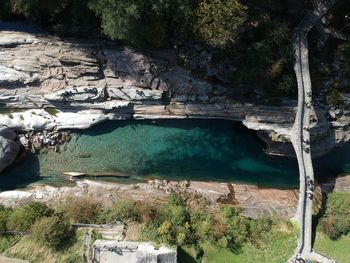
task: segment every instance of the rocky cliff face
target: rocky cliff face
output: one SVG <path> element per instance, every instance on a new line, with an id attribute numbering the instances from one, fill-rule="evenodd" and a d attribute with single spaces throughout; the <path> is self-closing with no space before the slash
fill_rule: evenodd
<path id="1" fill-rule="evenodd" d="M 222 79 L 222 84 L 214 84 L 200 79 L 189 70 L 177 65 L 175 50 L 166 50 L 148 53 L 117 46 L 112 42 L 67 40 L 63 40 L 48 36 L 35 35 L 19 32 L 10 32 L 2 31 L 0 35 L 0 106 L 4 113 L 0 115 L 0 125 L 15 130 L 85 129 L 106 120 L 134 118 L 138 119 L 167 118 L 217 118 L 241 121 L 250 129 L 258 130 L 260 137 L 268 143 L 268 150 L 271 154 L 294 155 L 289 143 L 290 131 L 295 115 L 295 102 L 290 101 L 281 106 L 271 107 L 233 102 L 231 94 L 235 87 L 228 87 L 225 82 L 226 77 L 222 70 L 210 68 L 210 55 L 202 52 L 198 59 L 198 64 Z M 350 111 L 341 114 L 332 121 L 328 121 L 329 113 L 321 107 L 315 107 L 314 120 L 310 126 L 312 135 L 314 155 L 321 155 L 335 146 L 349 140 L 348 125 L 350 121 Z M 11 109 L 11 113 L 5 110 Z"/>

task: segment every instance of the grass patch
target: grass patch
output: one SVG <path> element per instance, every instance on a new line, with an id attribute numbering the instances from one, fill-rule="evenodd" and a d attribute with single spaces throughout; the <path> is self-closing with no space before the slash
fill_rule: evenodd
<path id="1" fill-rule="evenodd" d="M 0 238 L 0 253 L 4 252 L 8 247 L 10 245 L 19 238 L 18 236 L 14 235 L 1 235 Z"/>
<path id="2" fill-rule="evenodd" d="M 44 110 L 51 115 L 56 117 L 57 115 L 60 111 L 53 107 L 46 107 Z"/>
<path id="3" fill-rule="evenodd" d="M 27 260 L 33 263 L 72 263 L 83 262 L 82 256 L 83 250 L 83 241 L 84 233 L 78 230 L 77 235 L 77 239 L 74 245 L 62 251 L 55 251 L 51 250 L 44 246 L 36 242 L 30 237 L 25 237 L 20 241 L 10 248 L 3 253 L 7 256 Z"/>
<path id="4" fill-rule="evenodd" d="M 350 263 L 350 234 L 343 236 L 340 238 L 336 240 L 332 240 L 324 234 L 320 232 L 317 232 L 314 246 L 316 251 L 326 255 L 331 258 L 336 260 L 337 262 L 346 263 Z"/>

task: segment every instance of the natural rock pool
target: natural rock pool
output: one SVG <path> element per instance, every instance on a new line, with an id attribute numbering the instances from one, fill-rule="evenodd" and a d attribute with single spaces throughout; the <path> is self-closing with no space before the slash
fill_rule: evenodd
<path id="1" fill-rule="evenodd" d="M 115 172 L 130 175 L 129 179 L 113 178 L 101 178 L 108 181 L 129 182 L 153 178 L 176 180 L 186 179 L 191 180 L 239 182 L 270 186 L 293 188 L 298 186 L 298 178 L 297 163 L 295 159 L 280 157 L 268 157 L 263 153 L 264 144 L 256 137 L 255 132 L 246 129 L 241 123 L 221 120 L 198 120 L 121 121 L 108 122 L 80 133 L 73 133 L 71 142 L 62 147 L 60 153 L 50 152 L 36 156 L 32 154 L 3 173 L 0 178 L 0 190 L 4 190 L 22 187 L 32 183 L 46 183 L 56 185 L 66 185 L 70 183 L 67 177 L 62 176 L 62 172 Z M 316 175 L 320 177 L 333 176 L 343 172 L 350 171 L 350 156 L 344 153 L 348 152 L 350 146 L 345 146 L 315 161 Z"/>

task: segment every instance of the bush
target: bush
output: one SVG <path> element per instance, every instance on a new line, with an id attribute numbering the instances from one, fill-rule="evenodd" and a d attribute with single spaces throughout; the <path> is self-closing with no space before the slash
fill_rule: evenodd
<path id="1" fill-rule="evenodd" d="M 223 205 L 220 209 L 220 214 L 223 220 L 223 221 L 227 226 L 228 230 L 227 237 L 229 241 L 231 246 L 235 246 L 240 245 L 247 240 L 249 232 L 249 219 L 246 218 L 240 215 L 241 210 L 237 207 L 232 205 Z"/>
<path id="2" fill-rule="evenodd" d="M 97 220 L 98 216 L 101 211 L 101 205 L 93 200 L 89 198 L 71 198 L 67 200 L 67 207 L 65 208 L 68 216 L 71 221 L 75 223 L 95 223 L 99 220 Z"/>
<path id="3" fill-rule="evenodd" d="M 197 12 L 197 27 L 199 34 L 203 40 L 212 46 L 222 48 L 234 42 L 238 34 L 238 30 L 246 20 L 246 12 L 247 8 L 236 0 L 205 0 L 199 4 Z"/>
<path id="4" fill-rule="evenodd" d="M 341 105 L 342 103 L 343 105 L 343 99 L 339 92 L 340 91 L 336 88 L 332 88 L 327 94 L 326 99 L 326 103 L 329 105 L 336 107 Z"/>
<path id="5" fill-rule="evenodd" d="M 277 88 L 277 94 L 285 95 L 289 95 L 296 91 L 297 89 L 297 84 L 294 75 L 288 74 L 285 75 L 284 74 L 279 82 L 278 81 Z"/>
<path id="6" fill-rule="evenodd" d="M 8 230 L 7 226 L 8 220 L 9 222 L 9 217 L 12 211 L 12 209 L 4 207 L 5 206 L 0 205 L 0 234 Z"/>
<path id="7" fill-rule="evenodd" d="M 120 221 L 137 220 L 138 218 L 137 212 L 135 210 L 135 206 L 136 202 L 130 199 L 119 199 L 115 201 L 115 202 L 109 210 L 107 215 L 106 218 L 107 222 L 114 221 Z"/>
<path id="8" fill-rule="evenodd" d="M 272 227 L 272 219 L 260 218 L 259 219 L 253 220 L 250 221 L 249 230 L 249 239 L 251 243 L 257 245 L 264 240 L 266 234 L 271 231 Z"/>
<path id="9" fill-rule="evenodd" d="M 177 194 L 172 194 L 162 206 L 157 213 L 153 220 L 144 222 L 142 234 L 144 238 L 160 243 L 166 243 L 172 245 L 181 245 L 200 244 L 204 242 L 211 242 L 223 247 L 233 248 L 239 248 L 242 244 L 248 240 L 255 244 L 264 238 L 264 234 L 271 230 L 272 221 L 265 219 L 252 220 L 245 217 L 240 214 L 241 210 L 237 207 L 233 205 L 221 205 L 219 212 L 210 208 L 203 202 L 196 202 L 190 198 L 185 199 Z"/>
<path id="10" fill-rule="evenodd" d="M 140 222 L 150 222 L 155 221 L 158 216 L 159 216 L 159 209 L 156 205 L 149 202 L 136 202 L 134 206 L 134 210 L 137 216 L 136 215 L 137 218 L 136 219 Z"/>
<path id="11" fill-rule="evenodd" d="M 191 235 L 192 231 L 190 223 L 190 216 L 188 211 L 186 205 L 185 201 L 177 194 L 172 194 L 167 200 L 160 208 L 155 219 L 151 221 L 145 223 L 143 229 L 143 236 L 147 239 L 152 240 L 156 242 L 169 244 L 172 245 L 179 245 L 188 244 L 193 242 L 193 238 Z"/>
<path id="12" fill-rule="evenodd" d="M 70 224 L 68 218 L 60 214 L 58 215 L 54 215 L 50 217 L 44 217 L 37 220 L 31 228 L 32 236 L 36 241 L 52 249 L 57 250 L 61 249 L 65 247 L 70 244 L 73 238 L 75 233 Z"/>
<path id="13" fill-rule="evenodd" d="M 182 0 L 155 0 L 151 1 L 145 0 L 91 0 L 89 6 L 101 20 L 103 32 L 112 39 L 117 40 L 124 40 L 137 45 L 150 45 L 157 48 L 169 46 L 174 38 L 184 38 L 191 30 L 191 23 L 194 12 L 197 5 L 197 0 L 192 1 Z"/>
<path id="14" fill-rule="evenodd" d="M 17 231 L 24 232 L 30 230 L 31 227 L 37 219 L 47 216 L 50 216 L 53 212 L 53 210 L 46 205 L 46 204 L 38 202 L 34 202 L 27 205 L 17 207 L 11 214 L 9 217 L 7 225 L 9 230 L 13 231 Z"/>

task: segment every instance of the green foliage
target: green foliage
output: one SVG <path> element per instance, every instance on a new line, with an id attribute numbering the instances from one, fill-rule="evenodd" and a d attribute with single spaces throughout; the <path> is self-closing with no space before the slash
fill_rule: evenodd
<path id="1" fill-rule="evenodd" d="M 191 234 L 189 220 L 190 218 L 184 201 L 180 196 L 176 194 L 172 194 L 168 199 L 163 205 L 157 213 L 158 214 L 157 218 L 153 221 L 146 223 L 144 227 L 144 236 L 149 239 L 153 240 L 160 243 L 166 243 L 172 245 L 179 245 L 191 242 Z"/>
<path id="2" fill-rule="evenodd" d="M 333 107 L 339 106 L 343 104 L 343 99 L 340 93 L 339 92 L 338 88 L 334 87 L 332 87 L 327 93 L 326 98 L 326 102 L 328 105 L 335 106 Z"/>
<path id="3" fill-rule="evenodd" d="M 173 194 L 161 205 L 147 201 L 137 202 L 126 199 L 119 199 L 110 208 L 100 208 L 97 213 L 103 216 L 92 217 L 98 221 L 109 222 L 113 220 L 137 220 L 142 223 L 142 230 L 143 238 L 156 242 L 183 246 L 178 257 L 185 262 L 213 262 L 214 257 L 219 262 L 284 262 L 288 257 L 290 250 L 293 246 L 289 245 L 294 241 L 293 230 L 284 221 L 272 219 L 250 219 L 241 215 L 241 211 L 238 207 L 228 204 L 222 205 L 218 208 L 210 207 L 206 201 L 199 196 Z M 67 202 L 53 212 L 45 213 L 45 209 L 37 208 L 43 204 L 37 203 L 20 206 L 12 213 L 9 209 L 0 206 L 0 211 L 7 211 L 12 214 L 17 213 L 22 214 L 25 208 L 33 215 L 33 210 L 42 216 L 36 216 L 35 224 L 31 226 L 31 235 L 22 239 L 15 246 L 8 250 L 12 255 L 37 261 L 48 258 L 63 257 L 62 262 L 81 262 L 81 257 L 82 238 L 72 230 L 68 216 L 69 206 L 78 200 L 77 204 L 72 205 L 78 207 L 73 214 L 78 213 L 82 207 L 95 207 L 96 204 L 88 199 L 74 199 Z M 343 206 L 344 198 L 337 198 L 332 200 L 332 205 L 342 212 L 349 204 L 347 200 Z M 0 238 L 0 249 L 8 245 L 9 241 Z M 93 232 L 92 241 L 101 238 L 100 234 Z M 31 247 L 34 252 L 28 255 Z M 76 246 L 71 244 L 76 241 Z"/>
<path id="4" fill-rule="evenodd" d="M 116 221 L 120 221 L 137 220 L 137 214 L 135 210 L 135 201 L 134 201 L 130 199 L 121 199 L 123 198 L 116 200 L 105 216 L 107 222 Z"/>
<path id="5" fill-rule="evenodd" d="M 95 230 L 93 230 L 91 234 L 91 236 L 90 247 L 96 240 L 100 239 L 104 239 L 103 238 L 102 234 L 98 232 Z"/>
<path id="6" fill-rule="evenodd" d="M 61 249 L 67 246 L 75 235 L 75 233 L 70 224 L 68 218 L 61 214 L 57 214 L 59 215 L 54 215 L 50 217 L 44 217 L 37 220 L 31 228 L 32 236 L 36 241 L 52 249 L 57 250 Z"/>
<path id="7" fill-rule="evenodd" d="M 71 221 L 77 223 L 95 223 L 97 222 L 97 218 L 101 210 L 101 205 L 93 200 L 89 198 L 72 198 L 67 200 L 66 206 L 65 208 L 68 216 Z"/>
<path id="8" fill-rule="evenodd" d="M 346 235 L 344 235 L 336 240 L 332 239 L 320 232 L 316 232 L 316 238 L 314 246 L 316 251 L 317 251 L 337 261 L 338 262 L 349 262 L 350 256 L 350 249 L 349 251 L 350 243 L 350 234 Z"/>
<path id="9" fill-rule="evenodd" d="M 271 228 L 271 221 L 262 219 L 254 221 L 245 217 L 240 214 L 240 209 L 233 205 L 222 205 L 217 213 L 208 208 L 206 204 L 202 203 L 197 200 L 187 200 L 173 193 L 159 210 L 154 220 L 146 222 L 144 222 L 143 229 L 144 238 L 161 243 L 166 243 L 172 245 L 185 245 L 198 244 L 202 242 L 211 242 L 227 248 L 234 249 L 238 248 L 248 241 L 258 243 L 262 238 L 264 233 L 268 232 Z"/>
<path id="10" fill-rule="evenodd" d="M 236 68 L 230 79 L 237 84 L 248 85 L 256 87 L 262 87 L 267 98 L 295 95 L 297 88 L 293 68 L 294 56 L 291 41 L 291 26 L 287 21 L 272 17 L 271 20 L 262 19 L 256 26 L 248 28 L 239 33 L 239 37 L 237 41 L 228 48 L 214 55 L 213 59 L 216 63 L 221 64 L 225 61 L 235 64 Z M 251 21 L 254 17 L 248 17 Z M 263 13 L 264 9 L 259 11 Z M 251 9 L 249 13 L 251 16 Z"/>
<path id="11" fill-rule="evenodd" d="M 296 82 L 295 75 L 290 74 L 286 74 L 282 76 L 281 77 L 279 83 L 278 81 L 276 92 L 277 94 L 288 95 L 292 94 L 297 88 L 296 86 Z"/>
<path id="12" fill-rule="evenodd" d="M 51 208 L 49 208 L 46 204 L 38 202 L 34 202 L 27 205 L 17 207 L 11 214 L 9 217 L 7 224 L 9 230 L 14 231 L 28 231 L 37 219 L 47 216 L 50 216 L 53 212 Z"/>
<path id="13" fill-rule="evenodd" d="M 0 205 L 0 234 L 8 230 L 7 225 L 9 218 L 10 215 L 12 211 L 12 209 L 4 207 L 5 206 Z"/>
<path id="14" fill-rule="evenodd" d="M 332 193 L 328 195 L 327 204 L 325 215 L 321 219 L 319 225 L 321 231 L 325 234 L 331 239 L 334 240 L 338 239 L 342 236 L 350 232 L 350 193 Z"/>
<path id="15" fill-rule="evenodd" d="M 232 43 L 236 40 L 238 33 L 238 29 L 242 26 L 246 19 L 246 12 L 247 8 L 236 0 L 203 0 L 199 5 L 197 12 L 197 23 L 196 27 L 202 39 L 209 44 L 215 47 L 223 48 Z"/>
<path id="16" fill-rule="evenodd" d="M 271 219 L 263 218 L 259 218 L 255 220 L 251 220 L 249 226 L 249 239 L 251 243 L 259 247 L 263 243 L 266 236 L 272 229 L 272 223 L 273 223 Z"/>
<path id="17" fill-rule="evenodd" d="M 46 27 L 55 33 L 69 35 L 70 32 L 79 31 L 80 34 L 89 31 L 96 31 L 97 27 L 97 21 L 93 13 L 88 9 L 87 4 L 90 0 L 49 0 L 51 1 L 43 0 L 8 0 L 3 4 L 6 8 L 5 14 L 9 17 L 9 13 L 14 15 L 26 17 Z"/>
<path id="18" fill-rule="evenodd" d="M 152 1 L 140 0 L 93 0 L 89 3 L 89 7 L 101 18 L 101 25 L 104 33 L 112 39 L 117 40 L 125 40 L 137 45 L 150 45 L 158 48 L 168 46 L 174 38 L 184 38 L 191 30 L 190 23 L 193 19 L 193 14 L 196 4 L 196 0 L 189 1 L 185 0 L 156 0 Z"/>
<path id="19" fill-rule="evenodd" d="M 230 245 L 238 244 L 241 244 L 246 241 L 249 233 L 249 220 L 246 218 L 240 215 L 240 209 L 234 206 L 230 205 L 225 205 L 221 207 L 220 212 L 222 219 L 223 217 L 223 221 L 227 226 L 228 232 L 226 238 Z"/>
<path id="20" fill-rule="evenodd" d="M 15 235 L 9 235 L 3 234 L 5 235 L 0 235 L 0 253 L 1 253 L 5 252 L 8 247 L 14 242 L 19 239 L 19 236 Z"/>

